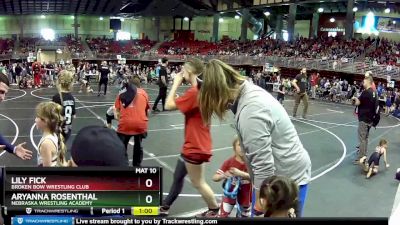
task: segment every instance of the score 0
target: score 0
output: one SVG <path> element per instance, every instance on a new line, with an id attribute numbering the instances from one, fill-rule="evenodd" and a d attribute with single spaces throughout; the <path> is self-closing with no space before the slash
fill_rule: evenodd
<path id="1" fill-rule="evenodd" d="M 152 188 L 153 186 L 153 180 L 151 179 L 146 179 L 145 184 L 146 187 L 148 188 Z"/>
<path id="2" fill-rule="evenodd" d="M 140 176 L 140 189 L 144 191 L 150 190 L 155 191 L 159 189 L 160 187 L 160 181 L 159 172 L 157 168 L 144 168 L 147 169 L 147 173 Z"/>

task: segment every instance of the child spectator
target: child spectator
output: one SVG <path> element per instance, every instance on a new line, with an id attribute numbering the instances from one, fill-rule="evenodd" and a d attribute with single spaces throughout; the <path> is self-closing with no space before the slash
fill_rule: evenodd
<path id="1" fill-rule="evenodd" d="M 368 179 L 373 175 L 378 173 L 379 166 L 379 162 L 382 155 L 384 156 L 384 161 L 386 165 L 386 168 L 389 168 L 390 165 L 388 164 L 387 159 L 387 152 L 388 144 L 387 140 L 383 139 L 381 139 L 378 146 L 376 148 L 375 152 L 372 153 L 369 159 L 367 164 L 365 164 L 366 158 L 367 157 L 364 157 L 359 161 L 364 165 L 365 169 L 364 167 L 365 172 L 367 172 L 366 178 Z"/>
<path id="2" fill-rule="evenodd" d="M 24 89 L 28 88 L 28 84 L 27 79 L 28 78 L 24 77 L 19 81 L 19 87 L 20 89 Z"/>
<path id="3" fill-rule="evenodd" d="M 284 97 L 285 97 L 286 90 L 284 82 L 285 82 L 284 80 L 280 80 L 279 83 L 279 88 L 277 92 L 278 92 L 277 99 L 283 106 Z"/>
<path id="4" fill-rule="evenodd" d="M 29 89 L 34 87 L 34 81 L 31 76 L 27 76 L 27 88 Z"/>
<path id="5" fill-rule="evenodd" d="M 90 83 L 90 77 L 88 69 L 87 71 L 82 72 L 81 74 L 80 81 L 81 85 L 80 88 L 79 93 L 82 93 L 84 90 L 84 93 L 93 93 L 93 89 L 91 87 L 89 83 Z"/>
<path id="6" fill-rule="evenodd" d="M 61 128 L 63 121 L 62 114 L 62 106 L 56 103 L 52 102 L 42 102 L 37 106 L 36 111 L 36 117 L 35 122 L 38 129 L 42 131 L 43 135 L 38 145 L 38 166 L 48 167 L 65 166 L 66 164 L 66 147 L 64 143 L 64 140 L 61 134 Z"/>
<path id="7" fill-rule="evenodd" d="M 75 99 L 71 93 L 72 89 L 73 81 L 74 81 L 72 73 L 66 70 L 61 70 L 59 77 L 56 82 L 57 86 L 58 92 L 57 94 L 53 96 L 52 101 L 62 106 L 63 107 L 62 111 L 62 115 L 64 119 L 62 126 L 62 133 L 65 143 L 69 138 L 72 132 L 72 124 L 73 120 L 76 116 L 75 103 Z"/>
<path id="8" fill-rule="evenodd" d="M 299 192 L 298 185 L 292 180 L 288 178 L 281 176 L 273 176 L 264 180 L 260 188 L 260 204 L 265 212 L 264 217 L 296 217 L 296 213 L 298 206 Z"/>
<path id="9" fill-rule="evenodd" d="M 230 196 L 225 195 L 222 200 L 219 213 L 219 217 L 228 217 L 237 203 L 240 207 L 241 217 L 249 217 L 249 212 L 251 196 L 251 185 L 249 181 L 250 177 L 247 171 L 247 168 L 244 159 L 244 154 L 241 150 L 239 139 L 235 137 L 233 144 L 234 156 L 226 160 L 221 167 L 216 173 L 213 177 L 213 181 L 218 182 L 224 180 L 224 185 L 230 178 L 232 182 L 232 185 L 229 189 L 224 191 L 230 192 L 234 191 L 235 187 L 234 185 L 240 185 L 236 193 L 234 193 Z"/>
<path id="10" fill-rule="evenodd" d="M 390 112 L 391 112 L 392 102 L 391 97 L 392 93 L 390 91 L 386 94 L 385 98 L 386 96 L 385 111 L 385 115 L 388 116 L 389 116 Z"/>

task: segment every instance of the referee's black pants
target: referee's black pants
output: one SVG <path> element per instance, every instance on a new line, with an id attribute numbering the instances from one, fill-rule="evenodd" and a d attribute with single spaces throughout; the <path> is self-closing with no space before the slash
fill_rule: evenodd
<path id="1" fill-rule="evenodd" d="M 106 95 L 108 83 L 108 78 L 101 78 L 99 83 L 98 94 L 100 94 L 101 88 L 102 85 L 106 86 L 104 88 L 104 95 Z"/>
<path id="2" fill-rule="evenodd" d="M 153 106 L 153 110 L 157 109 L 157 106 L 160 100 L 162 101 L 162 108 L 163 112 L 165 109 L 165 105 L 167 94 L 167 87 L 160 87 L 159 89 L 159 93 L 155 101 Z"/>

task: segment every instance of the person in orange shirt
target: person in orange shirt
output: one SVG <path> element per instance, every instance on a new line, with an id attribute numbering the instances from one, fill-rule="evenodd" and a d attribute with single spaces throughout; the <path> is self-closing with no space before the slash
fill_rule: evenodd
<path id="1" fill-rule="evenodd" d="M 127 149 L 128 144 L 131 137 L 134 137 L 134 141 L 132 165 L 135 167 L 140 167 L 143 157 L 143 150 L 141 145 L 142 139 L 147 136 L 148 122 L 149 98 L 145 90 L 140 88 L 140 81 L 138 77 L 134 77 L 123 85 L 122 89 L 117 97 L 114 105 L 115 109 L 114 114 L 116 120 L 119 120 L 117 131 L 119 137 Z"/>

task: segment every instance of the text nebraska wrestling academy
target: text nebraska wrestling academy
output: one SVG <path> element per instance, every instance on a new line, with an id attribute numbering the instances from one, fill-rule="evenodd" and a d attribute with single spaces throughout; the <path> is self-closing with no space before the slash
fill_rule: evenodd
<path id="1" fill-rule="evenodd" d="M 57 201 L 71 201 L 75 200 L 82 201 L 93 201 L 98 200 L 95 193 L 42 193 L 13 193 L 11 199 L 13 201 L 33 201 L 31 200 L 40 201 L 44 201 L 48 200 Z"/>

